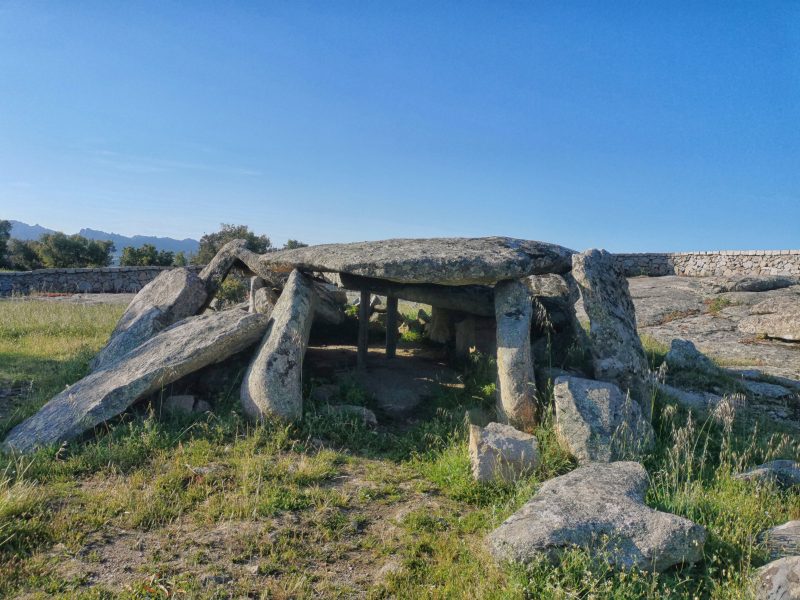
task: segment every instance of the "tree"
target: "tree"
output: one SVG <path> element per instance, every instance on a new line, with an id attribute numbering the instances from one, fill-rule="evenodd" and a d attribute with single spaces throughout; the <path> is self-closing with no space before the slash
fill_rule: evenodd
<path id="1" fill-rule="evenodd" d="M 305 247 L 308 247 L 308 245 L 298 240 L 289 239 L 284 245 L 283 249 L 287 250 Z"/>
<path id="2" fill-rule="evenodd" d="M 38 242 L 31 240 L 22 240 L 11 238 L 8 243 L 7 248 L 7 263 L 10 268 L 16 270 L 31 270 L 43 268 L 43 264 L 39 257 L 37 250 Z"/>
<path id="3" fill-rule="evenodd" d="M 222 223 L 220 227 L 220 231 L 213 233 L 204 235 L 200 240 L 200 245 L 198 253 L 192 259 L 193 264 L 208 264 L 224 244 L 235 239 L 242 239 L 246 240 L 248 249 L 257 253 L 265 253 L 271 246 L 271 242 L 268 236 L 264 235 L 257 235 L 249 230 L 248 226 L 244 225 L 235 225 Z"/>
<path id="4" fill-rule="evenodd" d="M 11 223 L 7 220 L 0 220 L 0 266 L 3 266 L 7 264 L 7 246 L 11 230 Z"/>
<path id="5" fill-rule="evenodd" d="M 144 244 L 139 248 L 135 248 L 130 246 L 124 247 L 121 255 L 120 262 L 120 266 L 168 266 L 173 265 L 174 253 L 170 251 L 158 251 L 154 245 L 150 244 Z"/>
<path id="6" fill-rule="evenodd" d="M 99 267 L 111 265 L 114 245 L 110 240 L 103 241 L 91 240 L 77 234 L 69 236 L 57 231 L 57 233 L 45 234 L 41 236 L 36 249 L 39 258 L 46 268 Z"/>
<path id="7" fill-rule="evenodd" d="M 183 267 L 187 266 L 188 262 L 184 252 L 180 251 L 175 254 L 173 261 L 173 265 L 177 267 Z"/>

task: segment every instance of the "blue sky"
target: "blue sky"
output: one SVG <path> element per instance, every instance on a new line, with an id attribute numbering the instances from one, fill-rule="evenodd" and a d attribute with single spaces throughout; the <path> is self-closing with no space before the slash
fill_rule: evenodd
<path id="1" fill-rule="evenodd" d="M 574 248 L 603 247 L 613 251 L 800 248 L 800 2 L 279 2 L 0 2 L 0 216 L 73 232 L 84 226 L 122 233 L 198 237 L 224 222 L 245 223 L 279 243 L 290 237 L 314 243 L 397 237 L 506 235 L 558 242 Z"/>

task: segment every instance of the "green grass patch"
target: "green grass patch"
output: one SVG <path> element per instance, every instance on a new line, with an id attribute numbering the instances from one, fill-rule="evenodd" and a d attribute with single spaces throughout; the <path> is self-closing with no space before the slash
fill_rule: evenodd
<path id="1" fill-rule="evenodd" d="M 463 367 L 463 389 L 445 388 L 425 405 L 412 423 L 385 422 L 376 431 L 345 417 L 333 418 L 309 401 L 303 421 L 292 426 L 269 421 L 255 425 L 243 418 L 238 403 L 239 370 L 232 370 L 225 391 L 210 399 L 215 411 L 201 415 L 162 415 L 147 406 L 137 408 L 85 438 L 60 448 L 43 449 L 26 459 L 2 456 L 0 484 L 0 596 L 31 594 L 68 598 L 126 598 L 260 596 L 283 598 L 333 597 L 356 593 L 372 598 L 526 598 L 690 598 L 717 599 L 748 598 L 748 577 L 769 558 L 756 539 L 761 530 L 800 516 L 800 494 L 734 480 L 732 473 L 774 458 L 800 459 L 797 438 L 734 409 L 702 420 L 655 394 L 654 422 L 658 444 L 644 462 L 652 478 L 647 504 L 695 520 L 709 530 L 702 562 L 657 574 L 612 569 L 599 557 L 580 550 L 565 551 L 557 563 L 542 559 L 524 567 L 495 564 L 487 554 L 484 536 L 528 500 L 542 482 L 572 470 L 576 464 L 558 443 L 547 393 L 540 398 L 546 419 L 535 431 L 543 460 L 536 470 L 513 484 L 481 485 L 472 480 L 467 452 L 467 410 L 492 411 L 497 367 L 491 358 L 473 354 Z M 5 417 L 4 430 L 86 372 L 87 361 L 109 335 L 123 307 L 11 301 L 0 306 L 0 380 L 34 382 L 17 413 Z M 60 574 L 55 548 L 77 557 L 93 536 L 111 535 L 119 529 L 162 538 L 162 549 L 137 566 L 137 580 L 125 589 L 106 584 L 89 586 L 85 577 Z M 223 545 L 198 546 L 191 538 L 172 541 L 170 529 L 180 523 L 201 534 L 229 523 L 234 524 Z M 252 569 L 214 587 L 201 572 L 221 573 L 224 562 L 251 565 Z M 369 406 L 371 400 L 354 382 L 343 382 L 336 401 Z M 654 370 L 662 363 L 667 347 L 646 336 L 642 341 Z M 358 587 L 329 573 L 348 572 L 349 567 L 370 571 Z M 93 571 L 105 569 L 99 549 L 85 555 Z M 397 567 L 379 579 L 371 574 L 390 559 Z M 172 552 L 188 555 L 180 568 L 168 560 Z M 696 385 L 725 387 L 726 380 L 696 380 Z"/>

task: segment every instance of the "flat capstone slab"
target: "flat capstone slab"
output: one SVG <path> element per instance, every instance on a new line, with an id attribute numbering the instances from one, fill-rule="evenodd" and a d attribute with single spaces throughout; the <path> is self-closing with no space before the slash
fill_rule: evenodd
<path id="1" fill-rule="evenodd" d="M 258 259 L 261 266 L 276 272 L 289 272 L 296 268 L 305 272 L 337 272 L 403 283 L 432 283 L 448 285 L 487 284 L 510 279 L 517 279 L 535 274 L 568 272 L 571 267 L 572 250 L 550 243 L 504 237 L 474 238 L 395 239 L 341 244 L 320 245 L 263 254 Z"/>

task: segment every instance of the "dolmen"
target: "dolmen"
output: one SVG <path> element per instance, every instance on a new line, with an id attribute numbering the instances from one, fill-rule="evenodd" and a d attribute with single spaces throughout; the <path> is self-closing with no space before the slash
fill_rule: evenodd
<path id="1" fill-rule="evenodd" d="M 4 441 L 5 450 L 29 452 L 40 446 L 65 443 L 126 410 L 130 405 L 186 375 L 245 350 L 255 348 L 240 394 L 244 413 L 255 420 L 275 418 L 290 422 L 303 418 L 302 367 L 312 322 L 341 323 L 344 319 L 345 290 L 360 292 L 358 366 L 366 369 L 370 295 L 387 296 L 387 356 L 395 354 L 398 299 L 431 304 L 438 315 L 456 314 L 496 324 L 497 388 L 497 420 L 521 429 L 532 429 L 539 420 L 531 345 L 531 330 L 536 295 L 542 284 L 537 278 L 555 276 L 572 303 L 581 291 L 593 331 L 597 327 L 593 355 L 595 378 L 612 382 L 642 405 L 642 413 L 647 414 L 643 383 L 645 357 L 637 336 L 626 280 L 606 252 L 592 251 L 581 254 L 556 244 L 503 237 L 475 238 L 401 239 L 315 246 L 257 254 L 247 249 L 244 240 L 229 242 L 199 274 L 181 268 L 165 271 L 140 291 L 128 307 L 106 345 L 95 358 L 88 375 L 51 399 L 39 412 L 13 428 Z M 234 267 L 252 276 L 250 304 L 219 311 L 208 309 L 221 283 Z M 610 298 L 620 306 L 607 306 Z"/>

